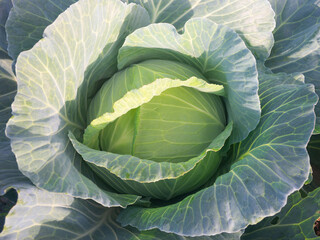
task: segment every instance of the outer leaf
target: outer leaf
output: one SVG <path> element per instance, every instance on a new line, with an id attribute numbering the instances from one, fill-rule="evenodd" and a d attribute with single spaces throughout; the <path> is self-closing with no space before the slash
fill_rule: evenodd
<path id="1" fill-rule="evenodd" d="M 23 176 L 19 170 L 13 154 L 11 150 L 10 143 L 9 139 L 5 135 L 5 130 L 6 124 L 8 120 L 11 116 L 11 104 L 13 100 L 16 93 L 16 80 L 11 70 L 12 61 L 8 60 L 0 59 L 0 82 L 1 86 L 0 93 L 0 167 L 0 194 L 2 196 L 9 187 L 15 187 L 25 183 L 25 182 L 29 182 L 26 177 Z"/>
<path id="2" fill-rule="evenodd" d="M 1 86 L 0 95 L 0 167 L 1 165 L 0 172 L 0 232 L 2 231 L 6 216 L 8 212 L 16 202 L 17 194 L 14 189 L 8 189 L 11 187 L 17 187 L 25 184 L 29 184 L 29 180 L 19 171 L 15 158 L 11 150 L 9 139 L 5 135 L 5 130 L 6 124 L 11 115 L 11 104 L 16 93 L 16 80 L 11 68 L 12 62 L 7 53 L 7 44 L 5 26 L 12 4 L 11 0 L 0 0 L 0 82 Z"/>
<path id="3" fill-rule="evenodd" d="M 218 177 L 213 185 L 187 197 L 178 203 L 164 207 L 144 209 L 137 207 L 129 207 L 121 212 L 118 219 L 123 225 L 133 225 L 141 230 L 156 228 L 166 232 L 172 232 L 182 235 L 193 236 L 218 234 L 222 232 L 236 232 L 250 224 L 254 224 L 266 216 L 272 215 L 279 211 L 285 204 L 288 195 L 301 187 L 308 177 L 309 163 L 308 156 L 305 148 L 314 127 L 314 115 L 313 110 L 317 97 L 312 86 L 300 84 L 296 85 L 292 83 L 287 84 L 279 82 L 277 76 L 261 73 L 259 80 L 261 84 L 259 91 L 262 107 L 261 121 L 255 130 L 242 142 L 234 146 L 235 155 L 231 157 L 235 161 L 229 172 Z"/>
<path id="4" fill-rule="evenodd" d="M 320 215 L 319 213 L 320 205 L 320 188 L 319 188 L 308 194 L 309 195 L 303 199 L 298 191 L 288 197 L 288 201 L 286 205 L 279 213 L 274 216 L 266 218 L 262 221 L 254 226 L 250 226 L 246 229 L 245 234 L 241 238 L 241 240 L 251 240 L 249 239 L 259 240 L 270 239 L 289 240 L 296 239 L 294 240 L 316 239 L 320 239 L 315 234 L 313 227 L 314 223 Z"/>
<path id="5" fill-rule="evenodd" d="M 5 24 L 7 20 L 9 13 L 12 7 L 12 0 L 0 0 L 0 59 L 4 58 L 8 58 L 7 49 L 7 37 L 5 29 Z"/>
<path id="6" fill-rule="evenodd" d="M 119 210 L 118 208 L 106 208 L 92 201 L 88 200 L 77 199 L 64 194 L 49 192 L 30 186 L 27 188 L 22 188 L 19 192 L 18 204 L 12 209 L 8 216 L 4 230 L 0 235 L 1 239 L 73 239 L 93 239 L 97 240 L 104 239 L 112 240 L 114 239 L 137 240 L 190 240 L 186 238 L 172 234 L 165 233 L 155 230 L 144 232 L 140 232 L 133 228 L 122 228 L 115 220 Z M 218 237 L 200 237 L 192 240 L 218 240 L 239 239 L 242 232 L 232 234 L 223 234 Z"/>
<path id="7" fill-rule="evenodd" d="M 107 182 L 111 184 L 114 188 L 120 192 L 129 193 L 152 197 L 159 199 L 169 199 L 184 193 L 192 191 L 207 181 L 217 169 L 221 161 L 221 157 L 218 152 L 223 147 L 226 140 L 229 137 L 232 130 L 232 124 L 229 124 L 223 132 L 215 138 L 212 142 L 200 155 L 185 162 L 174 163 L 166 162 L 155 162 L 150 160 L 142 159 L 129 155 L 122 155 L 91 149 L 80 143 L 71 134 L 70 138 L 76 150 L 95 171 L 100 176 Z"/>
<path id="8" fill-rule="evenodd" d="M 113 219 L 114 216 L 118 210 L 115 208 L 111 209 L 102 207 L 102 206 L 89 200 L 76 199 L 65 194 L 49 192 L 30 186 L 26 188 L 19 189 L 19 195 L 17 204 L 11 211 L 7 217 L 4 231 L 0 234 L 1 239 L 91 239 L 133 239 L 136 235 L 120 227 Z"/>
<path id="9" fill-rule="evenodd" d="M 103 0 L 97 1 L 81 0 L 73 5 L 58 17 L 56 21 L 44 31 L 45 38 L 37 43 L 31 50 L 21 53 L 16 65 L 18 88 L 18 92 L 12 107 L 14 117 L 8 122 L 7 133 L 11 139 L 13 152 L 15 153 L 20 170 L 37 186 L 54 192 L 67 193 L 76 197 L 93 199 L 106 206 L 124 206 L 135 203 L 139 197 L 131 195 L 120 195 L 115 193 L 97 178 L 91 170 L 76 153 L 68 139 L 68 131 L 74 132 L 77 136 L 84 127 L 86 112 L 86 100 L 88 96 L 88 89 L 93 90 L 98 80 L 108 76 L 116 70 L 116 60 L 115 56 L 127 33 L 148 23 L 148 16 L 144 9 L 135 5 L 126 5 L 116 0 Z"/>
<path id="10" fill-rule="evenodd" d="M 9 17 L 6 25 L 6 29 L 8 37 L 8 52 L 12 59 L 16 60 L 19 54 L 23 51 L 31 49 L 34 45 L 37 42 L 43 37 L 42 35 L 45 28 L 49 25 L 57 18 L 59 14 L 66 10 L 69 6 L 78 0 L 52 0 L 48 1 L 38 0 L 9 0 L 13 2 L 13 7 Z"/>
<path id="11" fill-rule="evenodd" d="M 235 233 L 223 233 L 218 235 L 212 236 L 191 237 L 185 237 L 174 234 L 165 233 L 155 229 L 154 230 L 144 231 L 140 232 L 137 236 L 142 240 L 192 240 L 239 240 L 242 234 L 243 234 L 243 230 Z"/>
<path id="12" fill-rule="evenodd" d="M 224 85 L 226 96 L 225 101 L 229 119 L 234 122 L 234 129 L 230 138 L 232 143 L 237 142 L 245 138 L 251 130 L 255 128 L 260 118 L 260 109 L 259 100 L 257 92 L 258 84 L 255 59 L 238 35 L 230 29 L 224 26 L 216 24 L 210 20 L 197 18 L 189 20 L 186 24 L 184 34 L 180 35 L 172 25 L 166 24 L 153 24 L 137 30 L 128 36 L 118 55 L 118 65 L 121 69 L 133 63 L 148 59 L 165 59 L 185 63 L 196 68 L 205 76 L 208 81 Z"/>
<path id="13" fill-rule="evenodd" d="M 310 83 L 315 84 L 316 92 L 320 97 L 320 82 L 319 78 L 320 72 L 320 3 L 316 0 L 288 0 L 284 1 L 280 0 L 269 0 L 276 14 L 276 27 L 273 33 L 274 33 L 275 43 L 270 56 L 266 62 L 266 66 L 272 69 L 273 72 L 284 72 L 288 73 L 299 72 L 303 73 L 305 76 L 306 83 Z M 317 117 L 315 133 L 320 133 L 320 102 L 316 106 Z"/>
<path id="14" fill-rule="evenodd" d="M 139 3 L 146 8 L 150 15 L 153 23 L 163 22 L 173 24 L 181 32 L 185 23 L 191 18 L 200 17 L 204 17 L 208 18 L 216 23 L 225 25 L 235 30 L 245 41 L 250 49 L 254 54 L 260 58 L 265 59 L 269 56 L 273 43 L 273 37 L 272 32 L 275 26 L 274 13 L 268 1 L 266 0 L 229 0 L 225 1 L 217 0 L 205 0 L 201 1 L 197 0 L 126 0 L 126 2 L 132 2 Z"/>

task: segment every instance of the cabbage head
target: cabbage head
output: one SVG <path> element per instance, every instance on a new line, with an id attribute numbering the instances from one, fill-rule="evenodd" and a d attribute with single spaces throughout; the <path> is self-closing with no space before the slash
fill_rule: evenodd
<path id="1" fill-rule="evenodd" d="M 320 16 L 319 5 L 316 1 L 218 0 L 78 0 L 0 0 L 0 34 L 1 123 L 0 196 L 13 187 L 18 193 L 17 203 L 6 218 L 1 238 L 12 239 L 240 239 L 245 228 L 279 212 L 285 205 L 290 194 L 301 188 L 309 176 L 310 164 L 306 147 L 312 133 L 319 133 L 320 127 L 318 98 L 319 84 L 319 42 Z"/>

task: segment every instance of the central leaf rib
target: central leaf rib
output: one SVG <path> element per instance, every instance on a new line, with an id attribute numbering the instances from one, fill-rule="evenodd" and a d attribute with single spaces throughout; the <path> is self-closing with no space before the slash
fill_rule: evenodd
<path id="1" fill-rule="evenodd" d="M 132 142 L 131 155 L 134 156 L 135 148 L 135 143 L 138 132 L 140 120 L 140 106 L 135 112 L 134 124 L 134 128 Z"/>

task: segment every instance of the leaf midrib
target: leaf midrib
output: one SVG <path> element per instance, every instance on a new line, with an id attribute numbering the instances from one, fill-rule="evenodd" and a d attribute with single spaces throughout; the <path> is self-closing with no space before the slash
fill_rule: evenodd
<path id="1" fill-rule="evenodd" d="M 134 156 L 135 148 L 135 143 L 138 132 L 138 129 L 140 125 L 140 107 L 138 107 L 135 112 L 134 123 L 134 128 L 132 141 L 131 154 L 133 156 Z"/>

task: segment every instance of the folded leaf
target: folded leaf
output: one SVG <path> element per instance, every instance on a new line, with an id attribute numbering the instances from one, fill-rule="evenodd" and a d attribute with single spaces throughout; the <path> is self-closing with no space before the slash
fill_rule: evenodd
<path id="1" fill-rule="evenodd" d="M 207 18 L 216 23 L 224 25 L 229 27 L 236 31 L 246 43 L 249 49 L 259 58 L 263 60 L 269 56 L 273 43 L 273 37 L 272 32 L 275 26 L 274 13 L 267 0 L 231 0 L 227 1 L 213 0 L 203 0 L 201 1 L 195 0 L 127 0 L 121 0 L 125 2 L 134 2 L 141 5 L 146 8 L 151 18 L 151 23 L 161 23 L 159 22 L 169 23 L 175 26 L 179 32 L 183 31 L 184 25 L 190 18 L 203 17 Z"/>

